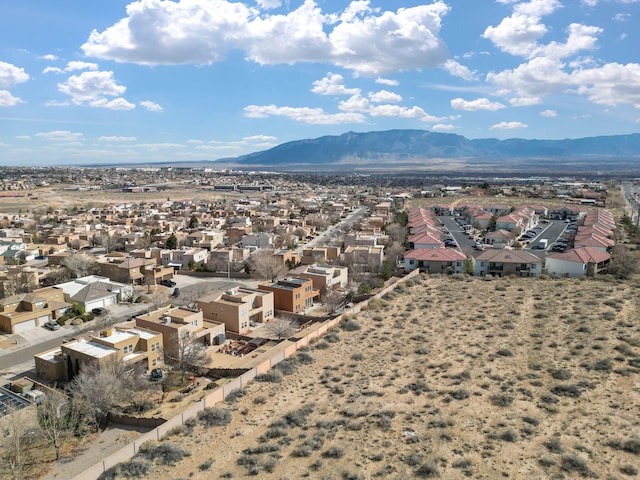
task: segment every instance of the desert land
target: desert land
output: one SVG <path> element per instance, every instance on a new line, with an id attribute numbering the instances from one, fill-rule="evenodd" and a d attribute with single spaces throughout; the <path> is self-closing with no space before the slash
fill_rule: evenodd
<path id="1" fill-rule="evenodd" d="M 424 275 L 406 283 L 277 368 L 213 410 L 167 435 L 159 444 L 146 445 L 139 456 L 102 476 L 116 479 L 141 467 L 145 478 L 317 478 L 330 479 L 413 478 L 636 478 L 640 465 L 640 326 L 638 319 L 637 281 L 547 279 L 481 279 L 464 276 L 444 277 Z"/>

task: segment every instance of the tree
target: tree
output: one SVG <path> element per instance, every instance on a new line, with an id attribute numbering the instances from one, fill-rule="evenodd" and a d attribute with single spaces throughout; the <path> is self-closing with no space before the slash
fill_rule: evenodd
<path id="1" fill-rule="evenodd" d="M 3 436 L 3 449 L 2 454 L 4 462 L 3 469 L 7 469 L 10 477 L 2 477 L 17 480 L 25 478 L 28 450 L 28 443 L 31 437 L 28 433 L 31 428 L 29 421 L 29 414 L 25 409 L 19 410 L 14 406 L 9 404 L 2 422 L 2 428 L 0 431 Z"/>
<path id="2" fill-rule="evenodd" d="M 37 407 L 37 415 L 39 427 L 45 439 L 54 447 L 56 458 L 58 461 L 60 454 L 60 448 L 65 439 L 75 428 L 78 424 L 78 419 L 72 406 L 71 400 L 65 395 L 55 390 L 49 390 L 41 402 Z"/>
<path id="3" fill-rule="evenodd" d="M 251 260 L 251 267 L 256 277 L 259 278 L 273 279 L 280 275 L 284 274 L 286 271 L 286 266 L 276 257 L 269 251 L 260 251 L 255 254 Z"/>
<path id="4" fill-rule="evenodd" d="M 326 309 L 329 314 L 335 313 L 340 306 L 344 300 L 344 295 L 340 291 L 333 289 L 327 289 L 321 294 L 320 299 L 323 304 L 324 304 Z"/>
<path id="5" fill-rule="evenodd" d="M 395 218 L 395 222 L 401 226 L 406 227 L 408 224 L 408 212 L 404 210 L 401 211 L 396 213 Z"/>
<path id="6" fill-rule="evenodd" d="M 170 359 L 181 372 L 181 381 L 184 381 L 186 372 L 192 369 L 204 367 L 208 364 L 209 360 L 206 349 L 202 341 L 193 335 L 188 331 L 181 333 L 177 342 L 177 348 L 174 355 Z"/>
<path id="7" fill-rule="evenodd" d="M 152 292 L 145 296 L 146 300 L 152 305 L 153 310 L 156 310 L 166 305 L 169 301 L 169 294 L 166 288 L 160 287 L 155 287 Z"/>
<path id="8" fill-rule="evenodd" d="M 174 249 L 177 247 L 178 241 L 176 236 L 172 233 L 167 239 L 165 243 L 167 249 Z"/>
<path id="9" fill-rule="evenodd" d="M 291 337 L 297 330 L 296 326 L 294 326 L 290 320 L 283 318 L 277 318 L 267 323 L 265 327 L 267 331 L 271 336 L 275 336 L 279 340 Z"/>
<path id="10" fill-rule="evenodd" d="M 85 276 L 93 269 L 96 263 L 95 258 L 89 255 L 81 253 L 77 253 L 69 256 L 64 259 L 62 263 L 66 267 L 70 270 L 73 275 L 77 278 Z"/>
<path id="11" fill-rule="evenodd" d="M 493 215 L 489 220 L 487 226 L 487 230 L 490 231 L 495 231 L 496 229 L 496 225 L 498 216 L 497 215 Z"/>
<path id="12" fill-rule="evenodd" d="M 381 275 L 383 279 L 385 281 L 390 279 L 393 275 L 393 264 L 388 260 L 384 260 L 381 270 Z"/>
<path id="13" fill-rule="evenodd" d="M 86 421 L 96 429 L 105 423 L 110 413 L 120 406 L 127 404 L 134 396 L 135 391 L 140 389 L 140 375 L 121 360 L 112 359 L 107 361 L 102 364 L 90 363 L 83 365 L 80 371 L 71 382 L 70 387 L 73 401 L 72 406 Z"/>
<path id="14" fill-rule="evenodd" d="M 612 257 L 609 269 L 609 272 L 621 278 L 626 279 L 640 271 L 640 260 L 637 254 L 625 246 L 617 243 L 612 250 Z"/>
<path id="15" fill-rule="evenodd" d="M 407 235 L 407 227 L 403 226 L 398 223 L 388 224 L 385 228 L 385 232 L 389 237 L 389 243 L 397 242 L 404 246 Z"/>
<path id="16" fill-rule="evenodd" d="M 37 284 L 37 279 L 35 273 L 21 270 L 14 272 L 9 272 L 3 286 L 4 292 L 4 296 L 9 296 L 23 293 L 27 293 L 33 290 Z"/>
<path id="17" fill-rule="evenodd" d="M 192 215 L 189 221 L 188 226 L 189 229 L 195 229 L 198 227 L 199 223 L 198 218 L 194 215 Z"/>

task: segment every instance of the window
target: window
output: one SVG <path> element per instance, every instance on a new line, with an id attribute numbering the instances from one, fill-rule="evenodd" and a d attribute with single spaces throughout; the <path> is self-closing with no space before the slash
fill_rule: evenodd
<path id="1" fill-rule="evenodd" d="M 151 345 L 151 351 L 155 351 L 160 349 L 160 344 L 161 343 L 157 342 Z"/>
<path id="2" fill-rule="evenodd" d="M 129 344 L 131 345 L 126 345 L 123 350 L 124 354 L 130 353 L 133 352 L 133 345 Z"/>
<path id="3" fill-rule="evenodd" d="M 197 319 L 193 321 L 192 324 L 194 326 L 198 326 L 198 321 Z"/>

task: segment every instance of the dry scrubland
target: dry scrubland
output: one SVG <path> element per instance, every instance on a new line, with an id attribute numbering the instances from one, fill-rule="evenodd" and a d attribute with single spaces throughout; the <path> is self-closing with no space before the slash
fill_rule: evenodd
<path id="1" fill-rule="evenodd" d="M 160 444 L 147 445 L 140 457 L 121 467 L 123 471 L 143 473 L 144 478 L 241 478 L 252 474 L 266 479 L 472 478 L 639 478 L 640 465 L 640 335 L 638 282 L 525 279 L 482 279 L 464 277 L 418 277 L 330 333 L 259 381 L 236 393 L 235 398 L 169 434 Z"/>

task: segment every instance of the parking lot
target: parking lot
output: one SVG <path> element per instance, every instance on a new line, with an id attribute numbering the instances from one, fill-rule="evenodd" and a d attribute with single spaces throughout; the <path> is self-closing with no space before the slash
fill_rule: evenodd
<path id="1" fill-rule="evenodd" d="M 569 224 L 561 220 L 551 220 L 546 223 L 542 223 L 535 229 L 536 235 L 528 240 L 528 244 L 524 248 L 528 250 L 532 253 L 542 258 L 547 252 L 552 250 L 553 246 L 557 241 L 566 231 Z M 543 238 L 547 240 L 547 246 L 544 248 L 539 248 L 540 242 Z"/>

